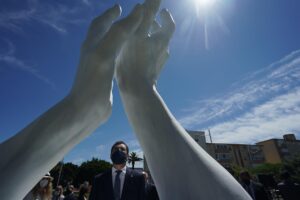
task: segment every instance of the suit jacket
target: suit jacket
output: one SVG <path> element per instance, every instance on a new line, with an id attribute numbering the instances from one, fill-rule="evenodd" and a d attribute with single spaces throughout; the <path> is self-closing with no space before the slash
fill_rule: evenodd
<path id="1" fill-rule="evenodd" d="M 154 184 L 150 183 L 146 183 L 145 192 L 145 200 L 159 200 L 159 197 L 157 192 L 156 187 Z"/>
<path id="2" fill-rule="evenodd" d="M 145 198 L 145 181 L 144 176 L 140 173 L 136 171 L 129 168 L 126 168 L 126 172 L 125 177 L 123 188 L 121 196 L 121 200 L 144 200 Z M 90 195 L 89 200 L 115 200 L 114 198 L 114 194 L 112 180 L 112 169 L 110 169 L 101 174 L 97 175 L 94 179 L 94 182 L 92 186 L 92 190 Z"/>

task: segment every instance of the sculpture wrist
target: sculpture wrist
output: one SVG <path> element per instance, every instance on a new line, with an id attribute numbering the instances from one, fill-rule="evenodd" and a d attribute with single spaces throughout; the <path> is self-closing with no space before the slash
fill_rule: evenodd
<path id="1" fill-rule="evenodd" d="M 110 116 L 112 108 L 112 103 L 111 98 L 107 97 L 97 98 L 90 95 L 87 95 L 83 93 L 82 95 L 76 94 L 76 95 L 72 93 L 65 98 L 65 99 L 76 112 L 80 113 L 82 117 L 87 117 L 91 115 L 93 115 L 94 120 L 99 122 L 99 123 L 103 122 Z M 112 95 L 110 94 L 111 95 L 106 95 L 108 96 Z"/>
<path id="2" fill-rule="evenodd" d="M 134 77 L 134 79 L 131 77 L 126 78 L 118 77 L 117 79 L 119 90 L 124 93 L 128 93 L 134 95 L 145 94 L 148 92 L 153 92 L 154 90 L 154 85 L 153 81 L 149 81 L 145 78 L 141 77 Z"/>

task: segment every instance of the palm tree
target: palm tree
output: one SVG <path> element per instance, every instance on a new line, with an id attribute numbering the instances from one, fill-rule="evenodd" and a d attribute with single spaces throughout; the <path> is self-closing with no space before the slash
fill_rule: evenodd
<path id="1" fill-rule="evenodd" d="M 128 158 L 128 163 L 130 164 L 131 162 L 132 166 L 132 170 L 133 168 L 134 170 L 135 162 L 140 161 L 144 160 L 143 159 L 138 157 L 137 153 L 135 152 L 131 152 Z"/>

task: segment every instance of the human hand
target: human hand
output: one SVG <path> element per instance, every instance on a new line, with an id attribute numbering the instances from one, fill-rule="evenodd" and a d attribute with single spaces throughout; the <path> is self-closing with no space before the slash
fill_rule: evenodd
<path id="1" fill-rule="evenodd" d="M 112 88 L 112 82 L 114 71 L 114 65 L 115 59 L 126 40 L 137 30 L 142 19 L 142 6 L 138 4 L 127 17 L 114 23 L 112 22 L 121 15 L 121 9 L 119 5 L 117 5 L 107 10 L 104 14 L 103 14 L 93 20 L 90 26 L 85 40 L 82 45 L 79 65 L 75 81 L 69 96 L 76 104 L 83 108 L 90 108 L 97 112 L 99 112 L 105 120 L 110 115 L 112 103 L 112 96 L 111 92 Z"/>
<path id="2" fill-rule="evenodd" d="M 117 60 L 116 72 L 116 76 L 119 86 L 122 91 L 133 92 L 137 92 L 145 86 L 148 87 L 152 87 L 155 83 L 162 68 L 169 55 L 168 50 L 168 45 L 171 37 L 175 29 L 175 24 L 171 15 L 165 8 L 160 12 L 161 24 L 160 26 L 154 19 L 160 3 L 160 0 L 147 0 L 144 4 L 144 13 L 143 20 L 138 29 L 130 38 L 123 47 Z M 150 28 L 152 29 L 150 34 Z"/>

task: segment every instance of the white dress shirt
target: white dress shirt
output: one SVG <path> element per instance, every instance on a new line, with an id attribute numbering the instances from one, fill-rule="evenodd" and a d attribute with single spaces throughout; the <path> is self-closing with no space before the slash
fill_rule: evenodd
<path id="1" fill-rule="evenodd" d="M 126 166 L 125 164 L 124 168 L 121 169 L 122 171 L 119 176 L 120 180 L 120 195 L 122 196 L 123 187 L 125 179 L 126 170 Z M 115 178 L 117 174 L 117 168 L 116 170 L 113 166 L 112 169 L 112 180 L 113 186 L 114 188 Z"/>

